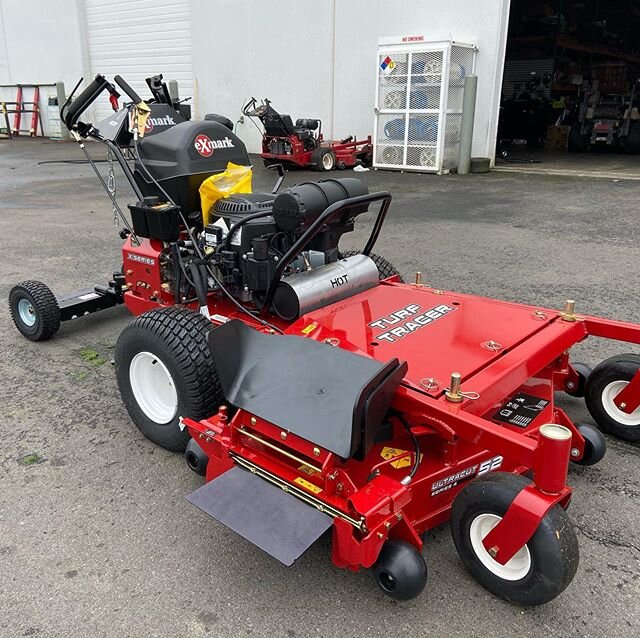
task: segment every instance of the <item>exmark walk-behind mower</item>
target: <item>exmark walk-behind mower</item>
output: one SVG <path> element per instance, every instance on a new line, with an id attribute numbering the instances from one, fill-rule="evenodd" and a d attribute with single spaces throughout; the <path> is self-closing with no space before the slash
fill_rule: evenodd
<path id="1" fill-rule="evenodd" d="M 160 446 L 185 453 L 188 465 L 208 481 L 189 497 L 192 503 L 289 565 L 326 530 L 333 528 L 332 558 L 335 565 L 353 570 L 371 567 L 379 587 L 392 598 L 408 599 L 423 591 L 427 575 L 420 536 L 449 519 L 459 555 L 477 580 L 497 596 L 529 606 L 549 601 L 569 586 L 578 566 L 578 542 L 566 510 L 572 493 L 566 482 L 568 462 L 589 465 L 598 462 L 606 452 L 603 436 L 590 424 L 575 424 L 554 402 L 556 390 L 585 398 L 599 426 L 628 438 L 640 437 L 640 357 L 628 354 L 605 361 L 592 371 L 569 360 L 569 348 L 591 335 L 640 344 L 640 326 L 576 315 L 571 302 L 561 312 L 434 289 L 420 283 L 404 284 L 389 262 L 371 253 L 392 200 L 389 193 L 371 193 L 355 178 L 300 184 L 277 194 L 234 195 L 215 203 L 208 226 L 191 213 L 196 191 L 185 178 L 175 192 L 151 173 L 136 141 L 136 161 L 159 201 L 142 200 L 132 208 L 133 223 L 124 245 L 123 300 L 137 317 L 119 336 L 115 354 L 117 382 L 130 416 L 143 433 Z M 42 338 L 59 308 L 24 284 L 12 292 L 11 305 L 18 326 L 29 338 Z M 205 123 L 178 124 L 169 130 L 176 149 L 164 145 L 166 165 L 183 156 L 196 163 L 200 135 L 213 139 L 214 129 L 200 129 Z M 373 204 L 378 210 L 371 234 L 361 253 L 339 251 L 339 240 Z M 133 100 L 134 131 L 138 129 L 139 98 L 119 79 Z M 68 120 L 79 136 L 94 129 Z M 183 175 L 205 171 L 189 164 Z M 68 112 L 81 110 L 75 101 Z"/>
<path id="2" fill-rule="evenodd" d="M 341 169 L 352 167 L 358 163 L 369 164 L 372 158 L 372 146 L 371 135 L 360 141 L 351 136 L 341 140 L 330 141 L 323 138 L 321 120 L 308 118 L 296 120 L 294 125 L 289 114 L 280 114 L 272 106 L 270 100 L 264 99 L 259 106 L 255 98 L 251 98 L 241 109 L 244 116 L 259 119 L 263 127 L 262 134 L 262 151 L 261 156 L 266 166 L 276 163 L 282 163 L 289 166 L 307 167 L 319 171 L 330 171 L 336 168 Z"/>

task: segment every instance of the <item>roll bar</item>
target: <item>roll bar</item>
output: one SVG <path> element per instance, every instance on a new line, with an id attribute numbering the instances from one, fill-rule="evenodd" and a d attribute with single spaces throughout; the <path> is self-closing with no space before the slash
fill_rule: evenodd
<path id="1" fill-rule="evenodd" d="M 346 211 L 363 205 L 381 201 L 381 205 L 371 233 L 362 253 L 368 256 L 376 242 L 388 211 L 392 198 L 390 192 L 382 191 L 337 201 L 328 207 L 309 227 L 300 237 L 280 260 L 274 274 L 273 278 L 265 295 L 261 315 L 267 315 L 276 290 L 286 268 L 296 256 L 300 254 L 312 240 L 316 237 L 323 227 L 335 218 L 341 215 Z"/>

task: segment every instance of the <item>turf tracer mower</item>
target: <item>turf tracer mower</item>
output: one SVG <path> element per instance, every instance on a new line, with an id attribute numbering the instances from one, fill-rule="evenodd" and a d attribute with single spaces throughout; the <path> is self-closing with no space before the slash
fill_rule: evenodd
<path id="1" fill-rule="evenodd" d="M 187 167 L 155 177 L 153 156 L 144 156 L 138 139 L 140 98 L 120 79 L 115 78 L 132 99 L 133 153 L 142 184 L 131 178 L 140 201 L 130 207 L 133 221 L 123 239 L 124 275 L 119 294 L 136 317 L 120 335 L 115 349 L 116 374 L 122 398 L 135 424 L 152 441 L 170 450 L 184 451 L 188 466 L 207 479 L 189 498 L 195 505 L 289 565 L 325 531 L 332 528 L 332 561 L 351 570 L 370 567 L 383 593 L 400 600 L 419 595 L 427 582 L 421 535 L 448 520 L 462 560 L 476 579 L 497 596 L 526 605 L 542 604 L 560 594 L 571 582 L 578 565 L 578 539 L 565 511 L 572 494 L 566 483 L 568 463 L 595 464 L 605 455 L 604 438 L 592 425 L 574 424 L 553 398 L 556 390 L 583 397 L 599 426 L 628 438 L 640 438 L 640 357 L 627 354 L 607 360 L 592 371 L 568 358 L 570 347 L 591 335 L 640 344 L 640 326 L 576 315 L 571 302 L 561 312 L 435 289 L 420 283 L 404 284 L 391 264 L 372 252 L 392 200 L 389 192 L 370 193 L 358 179 L 306 182 L 274 194 L 233 195 L 214 204 L 211 223 L 204 225 L 190 181 L 213 167 L 197 158 L 202 135 L 212 141 L 217 131 L 206 122 L 179 124 L 156 137 L 174 142 L 162 145 L 164 166 L 188 157 Z M 11 290 L 10 304 L 17 327 L 34 341 L 52 336 L 61 311 L 53 295 L 29 281 Z M 377 213 L 370 236 L 361 252 L 339 250 L 339 241 L 372 206 Z M 65 110 L 76 136 L 91 135 L 108 144 L 101 134 L 67 114 L 81 112 L 86 91 Z M 188 176 L 172 191 L 175 175 Z"/>
<path id="2" fill-rule="evenodd" d="M 294 125 L 289 114 L 279 114 L 271 104 L 270 100 L 264 99 L 259 106 L 256 99 L 252 97 L 242 108 L 242 112 L 246 117 L 259 119 L 263 127 L 262 134 L 262 151 L 261 156 L 266 166 L 276 163 L 322 171 L 330 171 L 336 168 L 341 169 L 354 166 L 358 163 L 367 164 L 371 162 L 373 150 L 371 136 L 357 141 L 353 135 L 342 140 L 328 141 L 323 138 L 321 120 L 306 118 L 297 120 Z"/>

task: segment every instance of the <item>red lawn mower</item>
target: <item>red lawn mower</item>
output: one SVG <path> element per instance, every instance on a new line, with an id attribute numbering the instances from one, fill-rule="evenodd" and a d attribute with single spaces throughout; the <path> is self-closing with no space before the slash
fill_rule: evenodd
<path id="1" fill-rule="evenodd" d="M 333 564 L 355 571 L 370 567 L 381 590 L 393 599 L 411 599 L 425 588 L 427 576 L 421 536 L 448 520 L 460 556 L 474 578 L 495 595 L 524 605 L 543 604 L 560 594 L 572 581 L 578 565 L 578 539 L 566 512 L 572 493 L 566 481 L 569 462 L 592 466 L 606 454 L 604 436 L 590 424 L 576 424 L 555 404 L 555 391 L 586 398 L 587 406 L 600 428 L 629 440 L 640 440 L 640 357 L 631 353 L 609 359 L 592 370 L 570 360 L 570 348 L 590 335 L 639 344 L 639 325 L 576 315 L 572 301 L 559 311 L 434 289 L 420 283 L 405 284 L 389 262 L 372 252 L 392 202 L 389 192 L 370 193 L 362 182 L 354 178 L 303 183 L 276 193 L 233 195 L 216 203 L 205 227 L 192 182 L 208 166 L 195 157 L 204 123 L 170 128 L 176 156 L 164 143 L 164 168 L 178 157 L 192 158 L 172 176 L 159 174 L 134 141 L 135 160 L 148 188 L 156 191 L 130 206 L 132 217 L 123 244 L 124 273 L 118 294 L 137 317 L 122 331 L 115 348 L 116 375 L 122 398 L 134 423 L 150 440 L 170 450 L 184 451 L 188 466 L 207 480 L 189 498 L 192 503 L 288 565 L 331 527 Z M 15 324 L 28 339 L 39 340 L 52 336 L 62 312 L 52 292 L 28 281 L 11 290 L 10 302 Z M 361 252 L 340 250 L 339 242 L 361 216 L 376 212 L 372 232 Z M 136 137 L 139 98 L 120 78 L 115 79 L 134 101 L 130 111 Z M 70 126 L 80 140 L 95 129 L 68 116 Z M 68 112 L 79 112 L 75 101 Z"/>
<path id="2" fill-rule="evenodd" d="M 242 112 L 246 117 L 259 119 L 262 124 L 262 151 L 261 156 L 266 166 L 279 163 L 292 167 L 308 168 L 319 171 L 330 171 L 336 168 L 341 169 L 354 166 L 358 163 L 371 164 L 373 150 L 371 136 L 363 140 L 356 140 L 353 135 L 342 140 L 328 141 L 323 138 L 321 120 L 311 118 L 297 119 L 294 125 L 289 114 L 280 114 L 272 106 L 270 100 L 264 99 L 259 106 L 256 99 L 252 97 L 242 108 Z"/>

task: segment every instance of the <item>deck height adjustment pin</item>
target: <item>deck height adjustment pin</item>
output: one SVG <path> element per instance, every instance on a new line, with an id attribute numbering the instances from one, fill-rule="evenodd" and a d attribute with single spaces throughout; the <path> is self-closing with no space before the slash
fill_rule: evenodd
<path id="1" fill-rule="evenodd" d="M 457 372 L 453 372 L 451 375 L 451 380 L 449 389 L 446 390 L 445 395 L 446 399 L 451 402 L 457 403 L 462 402 L 464 398 L 461 392 L 461 375 Z"/>
<path id="2" fill-rule="evenodd" d="M 572 322 L 576 321 L 575 310 L 575 300 L 570 299 L 565 302 L 564 310 L 560 313 L 561 319 L 568 322 Z"/>

